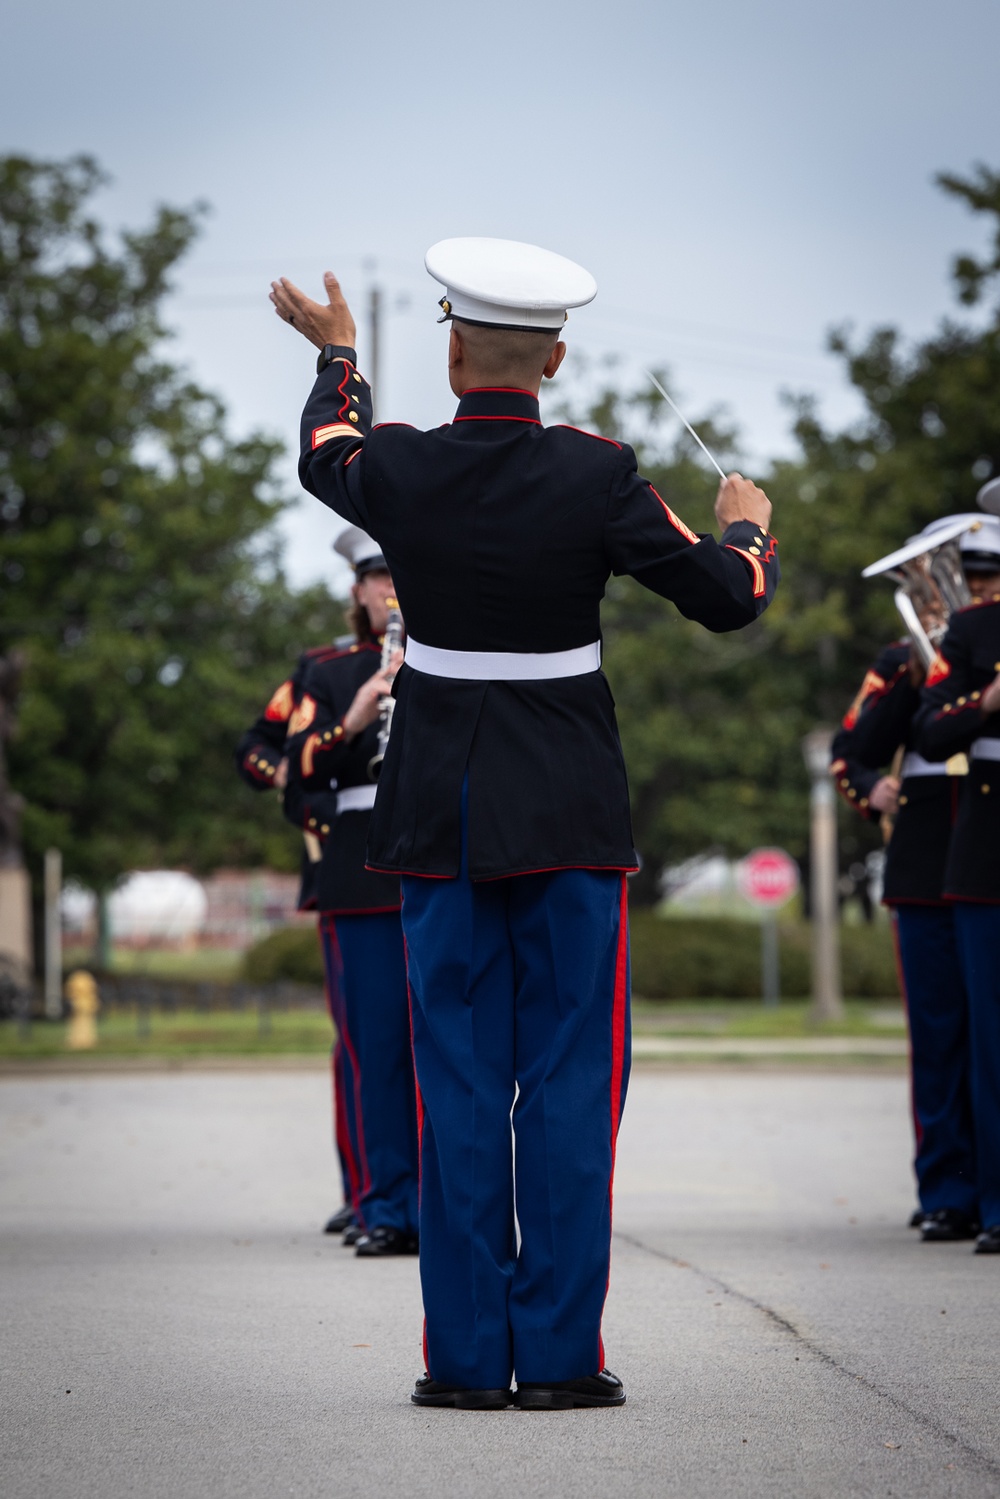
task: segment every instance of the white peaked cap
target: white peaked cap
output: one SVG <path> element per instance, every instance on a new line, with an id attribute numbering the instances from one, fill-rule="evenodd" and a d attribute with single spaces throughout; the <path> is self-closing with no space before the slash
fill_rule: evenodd
<path id="1" fill-rule="evenodd" d="M 380 545 L 359 527 L 353 526 L 347 528 L 338 535 L 333 544 L 334 551 L 344 558 L 357 570 L 366 563 L 377 561 L 384 566 L 384 559 Z"/>
<path id="2" fill-rule="evenodd" d="M 965 522 L 966 529 L 960 532 L 959 545 L 961 552 L 1000 553 L 1000 518 L 992 514 L 968 512 L 938 519 L 926 526 L 920 536 L 933 542 L 935 534 L 961 522 Z"/>
<path id="3" fill-rule="evenodd" d="M 995 515 L 1000 515 L 1000 478 L 993 478 L 981 487 L 977 494 L 977 502 L 981 509 Z"/>
<path id="4" fill-rule="evenodd" d="M 441 303 L 445 318 L 454 317 L 475 323 L 528 330 L 558 330 L 564 325 L 568 309 L 588 304 L 597 294 L 596 280 L 585 269 L 565 257 L 533 245 L 503 239 L 466 237 L 441 240 L 427 251 L 424 262 L 429 274 L 447 288 Z"/>

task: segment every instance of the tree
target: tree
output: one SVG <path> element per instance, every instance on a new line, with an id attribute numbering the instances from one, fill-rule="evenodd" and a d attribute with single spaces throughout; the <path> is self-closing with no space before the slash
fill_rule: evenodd
<path id="1" fill-rule="evenodd" d="M 168 862 L 205 870 L 223 863 L 265 862 L 289 868 L 298 854 L 270 798 L 251 797 L 233 775 L 233 742 L 304 647 L 340 629 L 340 609 L 323 586 L 295 593 L 284 579 L 273 524 L 284 503 L 274 473 L 280 445 L 258 433 L 237 440 L 228 434 L 222 406 L 162 357 L 162 305 L 172 269 L 193 240 L 202 211 L 161 207 L 146 230 L 125 232 L 113 245 L 86 208 L 104 179 L 95 162 L 84 155 L 59 163 L 8 155 L 0 165 L 0 650 L 17 643 L 28 656 L 19 736 L 10 753 L 11 780 L 26 801 L 23 837 L 34 869 L 48 844 L 62 848 L 66 873 L 103 892 L 127 869 Z"/>
<path id="2" fill-rule="evenodd" d="M 981 166 L 970 180 L 943 174 L 939 185 L 994 221 L 994 253 L 982 262 L 966 254 L 954 260 L 953 277 L 960 302 L 983 309 L 977 322 L 946 321 L 932 337 L 910 346 L 893 327 L 877 328 L 858 346 L 844 328 L 829 338 L 865 406 L 861 418 L 843 431 L 826 430 L 809 395 L 789 398 L 800 456 L 774 463 L 764 482 L 773 500 L 784 575 L 775 602 L 759 622 L 735 636 L 713 637 L 682 620 L 630 580 L 612 580 L 605 612 L 607 668 L 617 700 L 632 790 L 636 838 L 649 872 L 633 889 L 637 900 L 653 898 L 657 869 L 713 846 L 738 856 L 757 843 L 779 843 L 801 860 L 807 852 L 807 779 L 799 744 L 810 727 L 838 722 L 880 645 L 902 633 L 889 586 L 861 580 L 861 569 L 938 515 L 973 508 L 976 487 L 1000 468 L 1000 306 L 983 306 L 1000 285 L 1000 176 Z M 644 391 L 620 394 L 608 380 L 572 418 L 599 431 L 631 434 L 644 471 L 683 518 L 698 530 L 712 529 L 711 503 L 716 485 L 687 435 L 663 444 L 654 397 Z M 848 865 L 880 842 L 876 827 L 844 812 L 841 854 Z M 738 434 L 716 416 L 694 423 L 725 463 L 738 459 Z"/>

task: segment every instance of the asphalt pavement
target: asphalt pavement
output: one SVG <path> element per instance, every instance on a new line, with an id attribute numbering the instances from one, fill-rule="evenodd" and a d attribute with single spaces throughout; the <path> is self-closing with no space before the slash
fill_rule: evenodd
<path id="1" fill-rule="evenodd" d="M 307 1070 L 17 1077 L 0 1080 L 0 1317 L 0 1490 L 7 1499 L 269 1499 L 278 1495 L 488 1499 L 502 1495 L 749 1499 L 1000 1495 L 1000 1259 L 973 1257 L 968 1245 L 928 1246 L 904 1226 L 913 1205 L 906 1078 L 898 1073 L 645 1068 L 634 1074 L 619 1145 L 613 1276 L 604 1329 L 609 1364 L 627 1383 L 623 1410 L 542 1414 L 418 1411 L 407 1399 L 421 1364 L 421 1320 L 416 1261 L 363 1262 L 317 1230 L 333 1203 L 326 1078 Z"/>

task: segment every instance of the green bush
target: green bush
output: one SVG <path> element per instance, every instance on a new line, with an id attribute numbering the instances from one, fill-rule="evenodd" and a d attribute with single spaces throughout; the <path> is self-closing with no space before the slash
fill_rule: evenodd
<path id="1" fill-rule="evenodd" d="M 756 999 L 761 995 L 760 930 L 757 924 L 724 918 L 665 919 L 642 909 L 631 914 L 632 989 L 638 997 L 655 1000 L 694 998 Z M 899 993 L 891 934 L 886 925 L 841 928 L 841 950 L 844 994 L 856 998 L 897 998 Z M 788 925 L 779 928 L 780 979 L 783 998 L 800 998 L 810 994 L 810 930 L 806 924 Z"/>
<path id="2" fill-rule="evenodd" d="M 760 997 L 760 928 L 754 923 L 724 918 L 665 919 L 641 909 L 631 914 L 632 988 L 637 997 L 653 1000 L 694 999 L 756 999 Z M 897 998 L 899 993 L 891 934 L 886 925 L 841 928 L 843 992 L 851 998 Z M 284 928 L 259 942 L 245 954 L 242 979 L 253 984 L 272 983 L 283 979 L 322 985 L 324 976 L 320 947 L 314 927 Z M 810 929 L 805 923 L 781 925 L 779 939 L 781 991 L 784 998 L 802 998 L 810 993 Z"/>
<path id="3" fill-rule="evenodd" d="M 257 943 L 244 954 L 241 976 L 244 981 L 253 984 L 268 984 L 283 980 L 290 980 L 305 984 L 324 984 L 323 962 L 316 927 L 311 925 L 282 928 Z"/>

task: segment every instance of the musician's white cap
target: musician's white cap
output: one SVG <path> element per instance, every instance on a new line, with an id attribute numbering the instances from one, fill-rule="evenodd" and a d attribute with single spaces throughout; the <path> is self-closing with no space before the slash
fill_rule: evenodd
<path id="1" fill-rule="evenodd" d="M 1000 515 L 1000 477 L 990 480 L 980 488 L 977 494 L 977 503 L 981 509 L 994 515 Z"/>
<path id="2" fill-rule="evenodd" d="M 558 330 L 565 324 L 569 309 L 590 303 L 597 294 L 596 280 L 582 267 L 559 254 L 522 242 L 491 238 L 464 237 L 441 240 L 428 250 L 424 261 L 429 274 L 445 286 L 445 295 L 440 302 L 444 320 L 451 318 L 482 325 L 523 330 Z"/>
<path id="3" fill-rule="evenodd" d="M 353 568 L 358 579 L 372 571 L 389 570 L 379 544 L 359 527 L 352 526 L 339 533 L 333 544 L 334 551 L 347 560 Z"/>
<path id="4" fill-rule="evenodd" d="M 985 514 L 981 511 L 958 514 L 940 518 L 928 524 L 915 540 L 922 539 L 932 544 L 936 536 L 948 530 L 952 530 L 963 521 L 966 527 L 959 535 L 959 546 L 964 570 L 985 572 L 1000 571 L 1000 516 L 993 514 Z"/>

